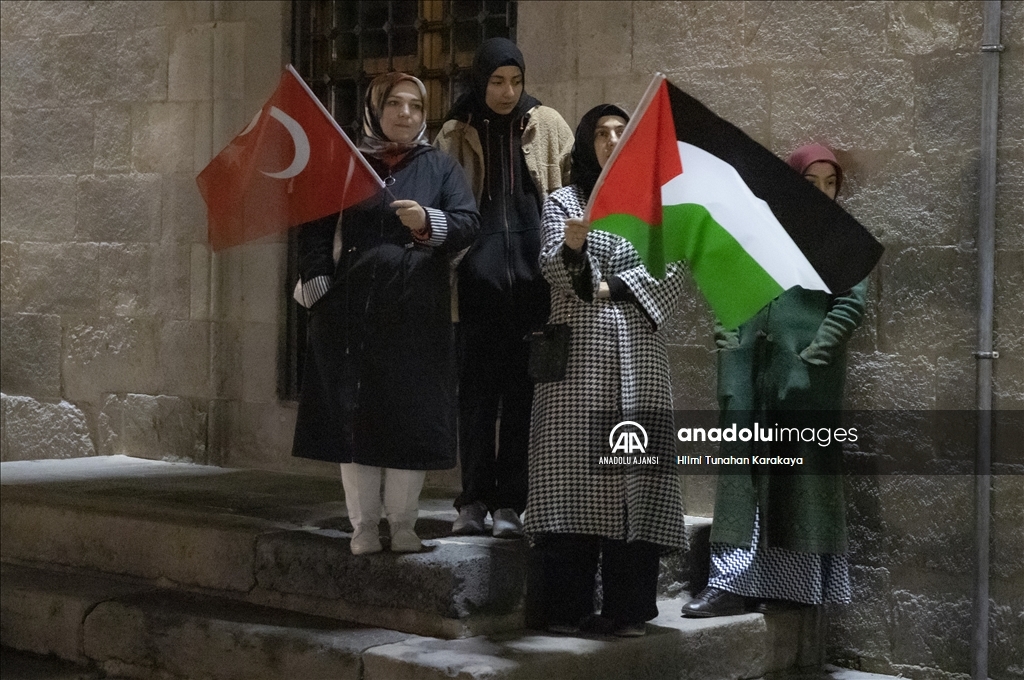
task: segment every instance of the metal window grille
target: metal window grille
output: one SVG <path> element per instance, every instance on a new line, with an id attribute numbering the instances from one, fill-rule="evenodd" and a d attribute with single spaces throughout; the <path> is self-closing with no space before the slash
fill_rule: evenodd
<path id="1" fill-rule="evenodd" d="M 342 127 L 357 142 L 366 87 L 376 75 L 394 70 L 407 72 L 422 80 L 427 90 L 426 114 L 428 133 L 431 140 L 439 130 L 453 101 L 463 92 L 464 77 L 481 42 L 491 37 L 504 37 L 515 40 L 517 2 L 501 0 L 294 0 L 292 8 L 292 64 Z M 279 392 L 282 399 L 296 399 L 300 388 L 306 332 L 306 312 L 292 300 L 289 289 L 285 333 L 279 364 Z M 289 238 L 287 282 L 292 286 L 298 277 L 296 236 L 293 231 Z"/>

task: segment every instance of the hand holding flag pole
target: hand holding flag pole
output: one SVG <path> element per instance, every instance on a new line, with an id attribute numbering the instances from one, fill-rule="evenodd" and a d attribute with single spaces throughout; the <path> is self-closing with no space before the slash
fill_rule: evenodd
<path id="1" fill-rule="evenodd" d="M 595 228 L 619 235 L 631 242 L 653 277 L 664 277 L 666 263 L 686 261 L 700 290 L 724 326 L 734 329 L 783 292 L 795 286 L 834 293 L 846 292 L 866 277 L 881 257 L 883 248 L 861 224 L 762 145 L 659 75 L 655 76 L 598 179 L 583 218 Z"/>

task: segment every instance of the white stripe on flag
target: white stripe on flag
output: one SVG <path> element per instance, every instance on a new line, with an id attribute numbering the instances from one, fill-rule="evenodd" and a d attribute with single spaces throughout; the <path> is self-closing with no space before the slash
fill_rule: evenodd
<path id="1" fill-rule="evenodd" d="M 807 289 L 831 292 L 764 201 L 755 196 L 732 166 L 698 147 L 682 142 L 677 142 L 684 172 L 662 187 L 662 205 L 697 204 L 704 206 L 718 224 L 728 231 L 756 262 L 785 290 L 797 285 Z"/>

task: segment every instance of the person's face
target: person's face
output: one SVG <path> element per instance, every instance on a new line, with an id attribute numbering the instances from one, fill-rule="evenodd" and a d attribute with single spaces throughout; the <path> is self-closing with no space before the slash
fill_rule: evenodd
<path id="1" fill-rule="evenodd" d="M 625 119 L 616 115 L 607 115 L 598 119 L 595 129 L 594 138 L 594 147 L 599 165 L 602 169 L 610 157 L 621 137 L 626 125 Z"/>
<path id="2" fill-rule="evenodd" d="M 512 112 L 521 97 L 523 90 L 523 77 L 521 69 L 517 66 L 507 65 L 496 69 L 489 78 L 485 95 L 485 104 L 498 115 L 506 115 Z"/>
<path id="3" fill-rule="evenodd" d="M 837 175 L 835 167 L 831 163 L 824 161 L 818 161 L 810 165 L 804 172 L 804 177 L 827 195 L 834 200 L 836 196 L 837 188 Z"/>
<path id="4" fill-rule="evenodd" d="M 406 144 L 410 143 L 417 137 L 423 122 L 423 103 L 418 89 L 413 82 L 401 81 L 392 88 L 385 102 L 381 119 L 381 128 L 388 140 L 393 142 Z"/>

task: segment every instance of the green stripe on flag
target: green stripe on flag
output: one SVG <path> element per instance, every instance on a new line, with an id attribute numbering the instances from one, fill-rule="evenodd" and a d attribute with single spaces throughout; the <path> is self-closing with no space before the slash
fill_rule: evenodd
<path id="1" fill-rule="evenodd" d="M 665 275 L 665 254 L 662 229 L 659 225 L 653 227 L 634 215 L 619 213 L 613 213 L 606 216 L 592 223 L 592 228 L 608 232 L 623 237 L 633 245 L 651 275 L 659 279 L 663 279 Z"/>
<path id="2" fill-rule="evenodd" d="M 727 230 L 717 223 L 705 207 L 698 204 L 681 204 L 663 207 L 665 239 L 665 261 L 687 261 L 700 289 L 725 327 L 734 328 L 754 315 L 765 305 L 783 292 L 782 288 Z"/>

